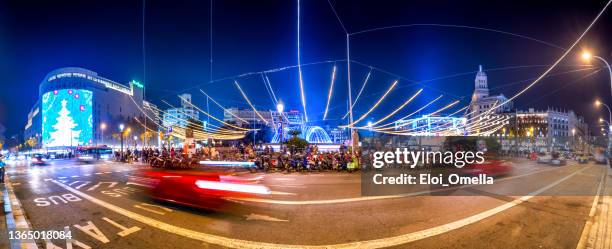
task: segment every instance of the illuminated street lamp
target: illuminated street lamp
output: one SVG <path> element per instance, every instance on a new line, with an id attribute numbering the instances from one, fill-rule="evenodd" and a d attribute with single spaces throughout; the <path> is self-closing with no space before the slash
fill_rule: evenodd
<path id="1" fill-rule="evenodd" d="M 276 106 L 277 112 L 279 113 L 280 121 L 280 131 L 279 150 L 282 154 L 283 136 L 284 131 L 283 128 L 283 113 L 284 107 L 283 103 L 279 101 Z"/>
<path id="2" fill-rule="evenodd" d="M 601 61 L 605 64 L 608 69 L 610 78 L 611 92 L 612 95 L 612 70 L 609 63 L 604 59 L 601 57 L 594 55 L 593 55 L 588 51 L 584 51 L 581 56 L 584 61 L 588 62 L 593 58 L 597 59 Z"/>
<path id="3" fill-rule="evenodd" d="M 123 156 L 123 132 L 125 127 L 124 124 L 120 124 L 119 126 L 120 134 L 120 138 L 121 144 L 120 151 L 121 159 Z"/>
<path id="4" fill-rule="evenodd" d="M 104 143 L 104 131 L 106 128 L 107 127 L 105 123 L 101 123 L 100 127 L 101 131 L 101 141 L 103 145 Z"/>
<path id="5" fill-rule="evenodd" d="M 588 51 L 583 51 L 582 56 L 583 60 L 587 61 L 587 62 L 591 60 L 591 58 L 594 58 L 599 60 L 605 64 L 608 70 L 609 74 L 610 83 L 611 91 L 611 96 L 612 94 L 612 69 L 610 65 L 606 60 L 599 56 L 593 55 Z M 608 137 L 608 152 L 609 154 L 612 146 L 612 139 Z M 612 123 L 612 113 L 607 105 L 604 104 L 608 109 L 610 116 L 609 124 L 610 123 Z M 609 126 L 609 131 L 612 130 L 612 126 Z M 612 132 L 608 132 L 609 136 Z"/>

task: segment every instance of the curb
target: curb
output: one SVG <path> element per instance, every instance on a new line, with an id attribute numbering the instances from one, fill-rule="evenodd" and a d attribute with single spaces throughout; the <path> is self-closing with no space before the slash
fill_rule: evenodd
<path id="1" fill-rule="evenodd" d="M 31 226 L 25 215 L 25 213 L 21 207 L 20 201 L 16 198 L 8 175 L 4 177 L 5 179 L 3 191 L 4 207 L 4 211 L 6 219 L 7 232 L 13 230 L 26 231 L 30 231 Z M 32 241 L 22 240 L 12 239 L 14 240 L 9 240 L 11 249 L 39 249 L 38 245 Z"/>

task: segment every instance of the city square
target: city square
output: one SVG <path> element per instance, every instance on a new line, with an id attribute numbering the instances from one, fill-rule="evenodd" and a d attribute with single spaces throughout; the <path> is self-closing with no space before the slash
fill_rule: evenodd
<path id="1" fill-rule="evenodd" d="M 0 39 L 0 77 L 4 89 L 0 96 L 0 194 L 4 215 L 0 216 L 0 248 L 515 248 L 612 248 L 612 82 L 609 1 L 492 3 L 484 1 L 453 2 L 301 0 L 285 1 L 92 1 L 24 2 L 7 0 L 0 2 Z"/>

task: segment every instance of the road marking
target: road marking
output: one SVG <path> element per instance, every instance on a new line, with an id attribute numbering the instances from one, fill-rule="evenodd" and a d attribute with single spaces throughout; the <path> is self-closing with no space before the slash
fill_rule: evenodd
<path id="1" fill-rule="evenodd" d="M 85 223 L 87 224 L 82 226 L 77 224 L 73 225 L 75 227 L 90 236 L 102 242 L 103 243 L 107 243 L 111 241 L 100 231 L 100 230 L 92 221 L 88 221 Z"/>
<path id="2" fill-rule="evenodd" d="M 477 222 L 518 205 L 550 189 L 592 166 L 589 166 L 576 171 L 546 186 L 519 198 L 513 201 L 485 211 L 450 223 L 406 234 L 386 238 L 353 242 L 329 245 L 301 245 L 279 244 L 236 239 L 200 232 L 172 225 L 122 208 L 96 198 L 68 186 L 57 181 L 52 181 L 61 187 L 82 197 L 98 205 L 137 221 L 170 233 L 212 244 L 233 248 L 271 249 L 292 248 L 308 248 L 312 249 L 337 248 L 379 248 L 397 246 L 445 233 Z"/>
<path id="3" fill-rule="evenodd" d="M 104 173 L 98 172 L 97 172 L 93 174 L 99 175 Z"/>
<path id="4" fill-rule="evenodd" d="M 93 186 L 88 189 L 87 190 L 87 191 L 91 191 L 96 189 L 102 184 L 108 184 L 110 185 L 106 188 L 111 188 L 118 184 L 117 182 L 99 182 L 99 183 Z"/>
<path id="5" fill-rule="evenodd" d="M 263 215 L 251 213 L 252 214 L 246 215 L 245 214 L 246 220 L 264 221 L 279 222 L 289 222 L 289 220 L 280 219 L 265 215 Z"/>
<path id="6" fill-rule="evenodd" d="M 127 228 L 110 219 L 106 217 L 101 218 L 118 228 L 122 231 L 116 234 L 122 237 L 124 237 L 130 234 L 138 231 L 142 229 L 141 228 L 136 226 L 130 227 L 132 228 Z"/>
<path id="7" fill-rule="evenodd" d="M 373 196 L 359 197 L 335 199 L 321 200 L 298 201 L 286 200 L 278 200 L 258 198 L 226 198 L 229 200 L 258 203 L 288 205 L 316 205 L 335 204 L 355 202 L 379 200 L 402 198 L 427 194 L 431 193 L 442 192 L 478 186 L 480 184 L 469 184 L 471 185 L 466 185 L 447 188 L 432 190 L 428 190 L 408 193 L 395 195 Z M 545 172 L 562 169 L 567 169 L 565 168 L 550 168 L 546 169 L 527 173 L 521 175 L 511 176 L 496 180 L 496 182 L 501 182 Z"/>
<path id="8" fill-rule="evenodd" d="M 587 238 L 589 234 L 589 232 L 593 224 L 593 216 L 595 215 L 596 209 L 598 202 L 605 178 L 606 174 L 603 174 L 602 179 L 600 180 L 598 188 L 595 196 L 586 222 L 581 234 L 581 236 L 578 243 L 576 248 L 585 248 L 586 246 Z"/>
<path id="9" fill-rule="evenodd" d="M 267 186 L 276 187 L 281 187 L 296 188 L 306 188 L 306 186 L 300 185 L 269 185 Z"/>
<path id="10" fill-rule="evenodd" d="M 72 175 L 74 176 L 70 176 L 73 178 L 80 177 L 77 175 Z"/>
<path id="11" fill-rule="evenodd" d="M 62 177 L 57 177 L 60 179 L 64 179 L 68 177 L 60 176 Z"/>
<path id="12" fill-rule="evenodd" d="M 271 191 L 270 194 L 273 195 L 296 195 L 298 194 L 287 192 L 275 191 Z"/>
<path id="13" fill-rule="evenodd" d="M 105 171 L 107 172 L 103 172 L 106 174 L 113 173 L 110 171 Z"/>
<path id="14" fill-rule="evenodd" d="M 84 174 L 84 176 L 91 176 L 91 174 Z"/>
<path id="15" fill-rule="evenodd" d="M 88 181 L 75 181 L 67 185 L 71 186 L 77 183 L 82 183 L 82 184 L 75 187 L 77 189 L 79 189 L 88 184 L 92 182 Z"/>
<path id="16" fill-rule="evenodd" d="M 172 212 L 173 210 L 168 208 L 156 205 L 144 203 L 140 203 L 142 204 L 136 204 L 132 206 L 134 207 L 148 211 L 154 213 L 161 215 L 165 215 L 166 213 L 167 212 Z M 166 212 L 163 212 L 149 208 L 143 206 L 155 207 L 156 208 L 166 211 Z"/>

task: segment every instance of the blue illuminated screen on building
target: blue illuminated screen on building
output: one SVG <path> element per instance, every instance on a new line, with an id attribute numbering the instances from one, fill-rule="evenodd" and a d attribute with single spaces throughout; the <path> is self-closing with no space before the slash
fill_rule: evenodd
<path id="1" fill-rule="evenodd" d="M 92 142 L 92 129 L 93 125 L 92 106 L 93 95 L 91 91 L 74 89 L 64 89 L 45 93 L 42 98 L 42 142 L 45 147 L 70 146 L 90 145 Z"/>

